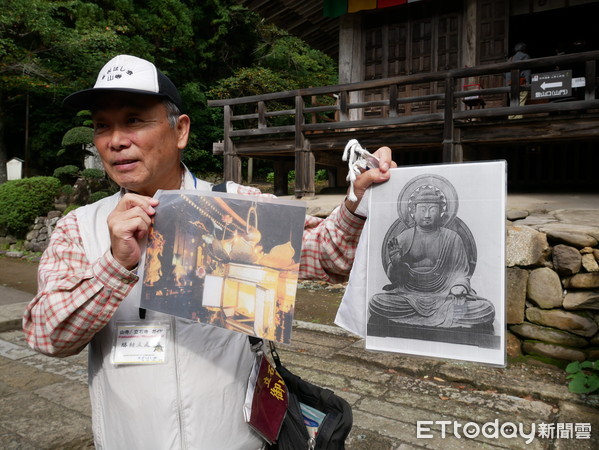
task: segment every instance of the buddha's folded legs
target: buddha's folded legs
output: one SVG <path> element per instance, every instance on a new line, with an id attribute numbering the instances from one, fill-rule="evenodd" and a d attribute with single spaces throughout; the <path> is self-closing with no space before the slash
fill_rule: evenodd
<path id="1" fill-rule="evenodd" d="M 492 323 L 495 317 L 495 308 L 489 301 L 483 300 L 475 300 L 471 301 L 467 301 L 462 305 L 454 305 L 454 321 L 455 326 L 466 327 L 471 327 L 482 324 Z"/>
<path id="2" fill-rule="evenodd" d="M 373 296 L 369 304 L 369 311 L 374 314 L 390 319 L 411 317 L 419 315 L 416 312 L 406 299 L 396 294 L 381 293 Z"/>
<path id="3" fill-rule="evenodd" d="M 456 299 L 452 296 L 447 297 L 441 296 L 434 302 L 422 295 L 422 303 L 416 306 L 422 310 L 417 310 L 405 296 L 396 292 L 374 294 L 369 303 L 369 310 L 371 321 L 375 321 L 379 318 L 400 324 L 429 326 L 447 328 L 471 328 L 483 325 L 492 324 L 495 317 L 495 310 L 493 305 L 485 299 L 481 299 L 465 301 Z M 420 306 L 426 302 L 426 309 Z M 412 302 L 416 301 L 412 294 Z"/>

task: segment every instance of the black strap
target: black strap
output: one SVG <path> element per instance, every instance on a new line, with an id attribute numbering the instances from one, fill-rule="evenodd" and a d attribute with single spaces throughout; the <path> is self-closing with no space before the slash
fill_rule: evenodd
<path id="1" fill-rule="evenodd" d="M 227 192 L 227 182 L 224 182 L 217 185 L 213 185 L 211 190 L 213 191 L 222 192 Z"/>
<path id="2" fill-rule="evenodd" d="M 254 346 L 258 344 L 262 343 L 262 339 L 257 337 L 248 335 L 248 338 L 251 345 Z"/>
<path id="3" fill-rule="evenodd" d="M 275 345 L 273 341 L 269 341 L 269 345 L 271 356 L 273 360 L 275 363 L 276 368 L 278 369 L 281 367 L 281 363 L 280 358 L 276 349 Z"/>

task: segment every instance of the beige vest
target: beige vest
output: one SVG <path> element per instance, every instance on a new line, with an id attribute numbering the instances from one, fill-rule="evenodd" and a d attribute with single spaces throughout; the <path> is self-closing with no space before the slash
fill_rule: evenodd
<path id="1" fill-rule="evenodd" d="M 96 449 L 142 449 L 146 450 L 187 449 L 260 449 L 263 443 L 244 421 L 242 408 L 249 374 L 253 360 L 246 335 L 147 310 L 144 322 L 161 321 L 170 324 L 171 338 L 167 347 L 167 363 L 159 365 L 114 366 L 111 361 L 111 352 L 114 345 L 117 322 L 139 321 L 140 280 L 119 307 L 105 328 L 95 335 L 89 347 L 89 382 L 93 416 L 93 429 Z M 120 199 L 120 192 L 113 196 L 75 210 L 87 258 L 92 263 L 109 250 L 110 246 L 107 218 Z M 196 179 L 187 171 L 184 183 L 184 189 L 210 190 L 210 184 Z M 237 192 L 237 185 L 230 184 L 227 191 Z"/>

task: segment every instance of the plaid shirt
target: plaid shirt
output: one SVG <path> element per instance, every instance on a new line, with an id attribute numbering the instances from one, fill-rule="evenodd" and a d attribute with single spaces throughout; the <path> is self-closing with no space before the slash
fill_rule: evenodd
<path id="1" fill-rule="evenodd" d="M 38 275 L 38 293 L 26 309 L 23 319 L 23 327 L 27 341 L 31 347 L 43 353 L 55 356 L 69 356 L 82 350 L 98 331 L 106 325 L 122 301 L 139 279 L 135 273 L 124 268 L 114 259 L 110 251 L 93 263 L 88 260 L 83 247 L 76 215 L 71 213 L 59 221 L 53 233 L 48 247 L 41 258 Z M 349 274 L 364 221 L 354 215 L 342 204 L 325 219 L 306 215 L 303 239 L 299 279 L 317 279 L 335 283 L 345 281 Z M 240 185 L 238 193 L 248 195 L 267 196 L 255 188 Z"/>

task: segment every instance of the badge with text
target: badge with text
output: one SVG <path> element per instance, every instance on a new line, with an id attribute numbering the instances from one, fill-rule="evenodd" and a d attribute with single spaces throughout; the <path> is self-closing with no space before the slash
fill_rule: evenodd
<path id="1" fill-rule="evenodd" d="M 118 365 L 143 364 L 162 364 L 166 362 L 168 328 L 167 324 L 145 324 L 143 325 L 117 325 L 116 339 L 113 354 L 113 364 Z"/>

